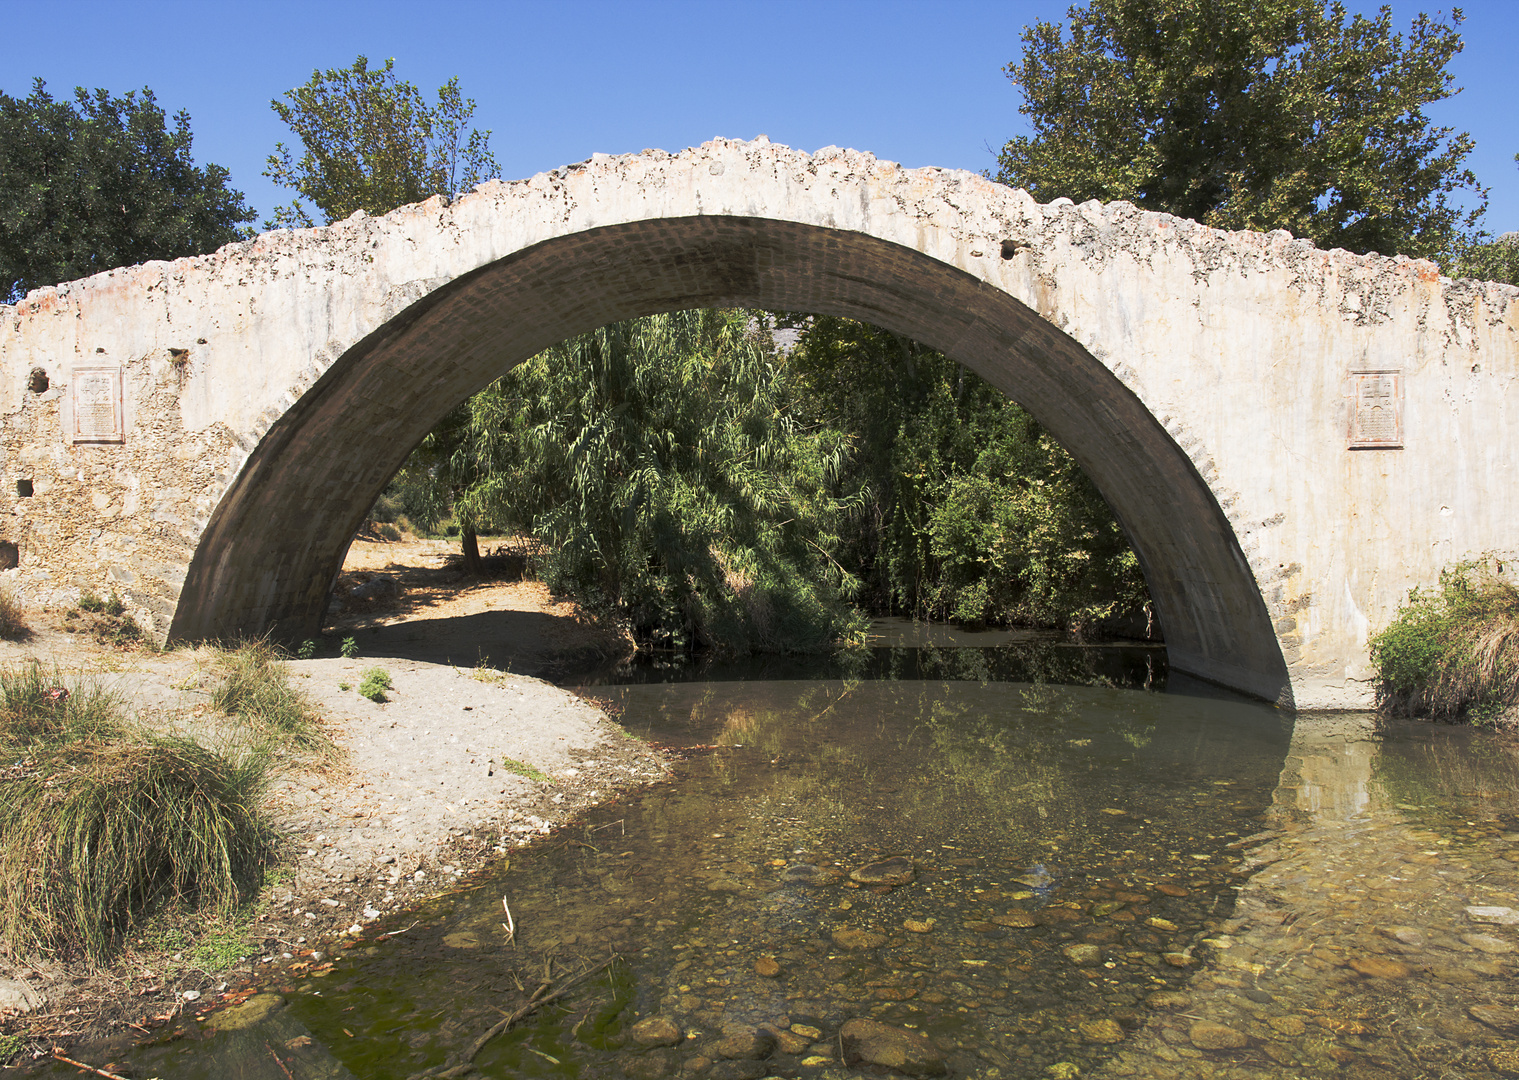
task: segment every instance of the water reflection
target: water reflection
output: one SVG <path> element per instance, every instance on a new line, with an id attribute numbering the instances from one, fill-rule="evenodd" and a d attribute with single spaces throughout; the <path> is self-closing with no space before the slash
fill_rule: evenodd
<path id="1" fill-rule="evenodd" d="M 948 665 L 1013 664 L 960 648 L 886 651 L 870 663 L 906 678 L 653 682 L 597 690 L 621 701 L 631 731 L 688 753 L 675 780 L 599 810 L 455 895 L 374 929 L 408 932 L 353 949 L 327 973 L 290 972 L 253 1003 L 267 1014 L 241 1030 L 148 1050 L 137 1064 L 144 1076 L 280 1076 L 269 1057 L 296 1076 L 408 1077 L 445 1066 L 540 983 L 621 956 L 605 976 L 487 1045 L 474 1063 L 482 1076 L 668 1077 L 861 1076 L 881 1071 L 840 1060 L 842 1025 L 862 1017 L 928 1040 L 953 1075 L 1004 1077 L 1508 1076 L 1518 1074 L 1519 1001 L 1509 983 L 1516 929 L 1470 910 L 1519 907 L 1519 842 L 1513 801 L 1519 762 L 1510 746 L 1447 728 L 1381 725 L 1361 714 L 1292 718 L 1260 704 L 1101 685 L 942 679 Z M 911 881 L 864 869 L 887 858 L 906 861 Z M 1093 671 L 1134 666 L 1123 658 L 1085 665 L 1085 682 L 1117 682 Z M 517 918 L 515 939 L 501 925 L 503 895 Z M 669 1037 L 650 1039 L 638 1022 L 653 1017 Z"/>

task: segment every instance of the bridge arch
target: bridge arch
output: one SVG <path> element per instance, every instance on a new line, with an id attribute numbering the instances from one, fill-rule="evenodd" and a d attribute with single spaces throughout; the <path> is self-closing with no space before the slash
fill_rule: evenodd
<path id="1" fill-rule="evenodd" d="M 1075 456 L 1113 507 L 1139 553 L 1176 668 L 1286 705 L 1355 705 L 1369 698 L 1365 638 L 1408 589 L 1466 551 L 1508 548 L 1519 492 L 1510 475 L 1519 403 L 1519 290 L 1440 278 L 1432 264 L 1320 251 L 1285 234 L 1225 233 L 1123 204 L 1047 204 L 969 173 L 903 168 L 851 151 L 799 152 L 759 140 L 593 160 L 519 182 L 492 182 L 451 205 L 439 199 L 319 229 L 270 233 L 205 257 L 117 270 L 32 294 L 0 314 L 0 532 L 22 549 L 16 580 L 44 600 L 78 586 L 115 588 L 171 639 L 273 630 L 305 636 L 319 621 L 348 538 L 395 467 L 447 409 L 518 362 L 568 336 L 624 317 L 702 305 L 765 307 L 850 316 L 906 334 L 957 359 L 1025 405 Z M 1391 373 L 1397 434 L 1375 450 L 1349 452 L 1357 371 Z M 114 436 L 80 440 L 78 387 L 114 372 L 121 384 Z M 27 388 L 34 367 L 47 372 L 41 393 Z"/>

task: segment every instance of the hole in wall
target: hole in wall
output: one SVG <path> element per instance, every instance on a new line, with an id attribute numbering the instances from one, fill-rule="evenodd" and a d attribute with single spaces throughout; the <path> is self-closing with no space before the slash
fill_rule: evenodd
<path id="1" fill-rule="evenodd" d="M 49 388 L 50 382 L 46 371 L 40 367 L 34 367 L 29 374 L 28 387 L 31 392 L 38 394 L 45 392 Z"/>
<path id="2" fill-rule="evenodd" d="M 0 541 L 0 570 L 12 569 L 19 565 L 19 549 L 15 543 L 8 541 Z"/>
<path id="3" fill-rule="evenodd" d="M 18 479 L 16 482 L 16 493 L 18 497 L 25 498 L 32 497 L 34 492 L 33 481 L 30 479 Z"/>

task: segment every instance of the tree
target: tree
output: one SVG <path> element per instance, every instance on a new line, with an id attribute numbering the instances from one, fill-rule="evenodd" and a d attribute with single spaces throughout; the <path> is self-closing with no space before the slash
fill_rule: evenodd
<path id="1" fill-rule="evenodd" d="M 452 198 L 500 171 L 489 146 L 490 132 L 469 128 L 476 102 L 462 97 L 455 77 L 437 91 L 437 105 L 430 105 L 413 83 L 396 80 L 393 57 L 375 70 L 361 54 L 349 68 L 314 71 L 308 83 L 271 102 L 272 108 L 300 139 L 305 150 L 298 160 L 283 142 L 277 144 L 264 175 L 295 191 L 300 198 L 276 209 L 267 227 L 308 227 L 314 222 L 302 198 L 313 204 L 329 224 L 360 210 L 376 215 L 439 194 Z"/>
<path id="2" fill-rule="evenodd" d="M 1461 249 L 1452 272 L 1453 276 L 1476 278 L 1481 280 L 1496 281 L 1519 286 L 1519 232 L 1510 231 L 1492 239 L 1491 234 L 1481 233 L 1472 238 L 1472 242 Z M 1519 165 L 1519 154 L 1515 154 L 1515 162 Z"/>
<path id="3" fill-rule="evenodd" d="M 833 558 L 862 583 L 861 593 L 874 610 L 973 623 L 1031 624 L 1090 631 L 1113 619 L 1142 616 L 1149 597 L 1135 556 L 1106 503 L 1073 459 L 1020 406 L 949 358 L 888 331 L 837 317 L 810 318 L 789 361 L 809 421 L 837 431 L 857 449 L 843 467 L 837 497 L 860 502 L 863 526 L 850 532 Z"/>
<path id="4" fill-rule="evenodd" d="M 998 180 L 1028 189 L 1037 198 L 1124 200 L 1226 229 L 1284 229 L 1327 247 L 1447 259 L 1485 210 L 1486 192 L 1463 164 L 1474 145 L 1470 135 L 1430 123 L 1423 107 L 1459 92 L 1445 66 L 1461 48 L 1459 9 L 1446 21 L 1419 14 L 1406 39 L 1392 32 L 1390 10 L 1349 19 L 1343 4 L 1310 0 L 1092 0 L 1068 10 L 1069 30 L 1041 21 L 1023 30 L 1023 58 L 1006 66 L 1035 132 L 1006 142 L 999 157 Z M 1452 201 L 1459 191 L 1475 196 L 1478 208 L 1465 212 Z"/>
<path id="5" fill-rule="evenodd" d="M 659 647 L 739 653 L 813 651 L 861 634 L 861 622 L 843 600 L 854 584 L 832 557 L 854 504 L 832 494 L 851 447 L 840 434 L 800 421 L 794 380 L 766 334 L 745 311 L 689 310 L 615 323 L 567 340 L 514 370 L 470 400 L 470 459 L 482 466 L 477 481 L 455 499 L 455 514 L 489 527 L 529 530 L 544 542 L 543 580 L 595 609 L 612 610 L 628 620 L 639 640 Z"/>
<path id="6" fill-rule="evenodd" d="M 0 300 L 12 301 L 31 289 L 153 259 L 172 259 L 203 253 L 252 234 L 239 227 L 254 218 L 241 193 L 228 187 L 228 171 L 219 165 L 195 166 L 191 153 L 190 115 L 181 110 L 170 128 L 150 89 L 116 98 L 103 89 L 75 89 L 73 101 L 54 99 L 39 77 L 26 99 L 0 93 Z"/>

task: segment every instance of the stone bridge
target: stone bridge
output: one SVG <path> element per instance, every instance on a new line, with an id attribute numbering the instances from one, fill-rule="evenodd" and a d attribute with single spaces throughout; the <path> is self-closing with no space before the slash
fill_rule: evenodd
<path id="1" fill-rule="evenodd" d="M 350 537 L 393 471 L 447 409 L 546 345 L 608 322 L 664 310 L 727 305 L 835 314 L 883 325 L 951 355 L 1022 403 L 1072 452 L 1114 509 L 1142 561 L 1175 668 L 1289 706 L 1365 705 L 1370 699 L 1366 644 L 1412 585 L 1433 582 L 1442 564 L 1474 553 L 1512 550 L 1519 507 L 1519 289 L 1442 278 L 1431 263 L 1320 250 L 1285 233 L 1226 233 L 1122 203 L 1047 204 L 968 172 L 904 168 L 852 150 L 795 151 L 763 139 L 591 160 L 521 181 L 492 181 L 451 204 L 440 198 L 321 229 L 271 232 L 204 257 L 130 267 L 35 292 L 0 311 L 0 538 L 20 564 L 4 574 L 29 603 L 70 602 L 82 588 L 117 591 L 157 633 L 177 640 L 263 632 L 309 637 L 319 625 Z"/>

